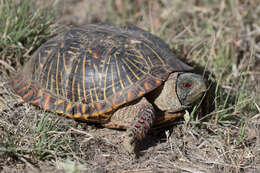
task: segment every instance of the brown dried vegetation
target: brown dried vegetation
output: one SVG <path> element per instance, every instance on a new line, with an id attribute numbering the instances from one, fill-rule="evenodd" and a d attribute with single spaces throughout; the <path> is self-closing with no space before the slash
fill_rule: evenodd
<path id="1" fill-rule="evenodd" d="M 46 7 L 46 1 L 37 1 L 37 4 L 30 0 L 18 1 L 0 0 L 0 171 L 7 172 L 151 172 L 260 172 L 260 36 L 260 4 L 258 0 L 189 0 L 185 1 L 177 0 L 125 0 L 49 0 L 50 5 Z M 21 101 L 18 96 L 14 95 L 6 85 L 11 74 L 24 64 L 36 48 L 53 34 L 67 27 L 99 22 L 109 22 L 117 24 L 134 24 L 157 35 L 167 42 L 182 60 L 194 66 L 197 72 L 205 75 L 213 89 L 210 95 L 213 111 L 202 117 L 198 112 L 192 110 L 182 119 L 177 120 L 172 126 L 153 130 L 144 141 L 140 143 L 140 157 L 135 160 L 122 152 L 121 147 L 123 131 L 112 130 L 74 121 L 39 109 Z"/>

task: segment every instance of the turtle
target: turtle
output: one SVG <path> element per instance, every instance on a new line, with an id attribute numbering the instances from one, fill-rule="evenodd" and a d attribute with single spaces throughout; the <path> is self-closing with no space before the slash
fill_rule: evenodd
<path id="1" fill-rule="evenodd" d="M 207 89 L 205 82 L 202 76 L 192 72 L 192 67 L 181 61 L 165 42 L 158 37 L 134 25 L 121 26 L 101 23 L 103 24 L 91 24 L 70 28 L 41 45 L 35 52 L 32 57 L 16 75 L 11 80 L 11 86 L 14 92 L 21 96 L 23 100 L 48 111 L 57 113 L 73 119 L 86 121 L 92 123 L 96 123 L 100 124 L 104 127 L 126 129 L 123 142 L 123 147 L 130 154 L 135 154 L 136 142 L 144 139 L 148 132 L 154 125 L 164 123 L 182 115 L 180 112 L 189 108 L 195 102 L 200 99 Z"/>

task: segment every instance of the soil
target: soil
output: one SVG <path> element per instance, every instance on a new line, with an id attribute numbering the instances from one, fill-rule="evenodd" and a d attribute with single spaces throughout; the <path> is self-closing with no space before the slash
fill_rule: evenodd
<path id="1" fill-rule="evenodd" d="M 260 142 L 259 135 L 259 128 L 251 127 L 245 132 L 248 137 L 248 144 L 239 152 L 240 148 L 227 148 L 227 143 L 236 141 L 228 141 L 228 135 L 225 137 L 219 135 L 220 131 L 216 131 L 218 125 L 214 124 L 210 126 L 203 125 L 195 126 L 185 123 L 184 119 L 178 119 L 172 126 L 152 131 L 143 141 L 139 143 L 139 155 L 137 159 L 134 159 L 123 152 L 122 148 L 123 136 L 126 131 L 113 130 L 82 122 L 78 122 L 47 112 L 23 102 L 20 98 L 11 92 L 8 85 L 8 77 L 3 73 L 0 74 L 0 112 L 6 122 L 11 122 L 18 127 L 5 126 L 15 135 L 21 135 L 20 141 L 15 141 L 17 145 L 22 146 L 22 142 L 34 141 L 33 136 L 22 136 L 29 133 L 35 126 L 34 122 L 40 122 L 43 116 L 47 116 L 49 122 L 58 122 L 55 126 L 56 130 L 53 135 L 62 137 L 68 136 L 70 141 L 64 146 L 62 150 L 73 153 L 70 157 L 62 156 L 56 153 L 51 153 L 52 157 L 43 159 L 27 158 L 25 153 L 24 158 L 18 161 L 11 157 L 0 155 L 0 172 L 69 172 L 69 170 L 74 170 L 74 172 L 175 172 L 241 172 L 260 172 L 260 158 L 256 158 L 253 165 L 243 168 L 238 168 L 233 165 L 245 164 L 248 160 L 230 165 L 226 163 L 227 156 L 231 158 L 236 157 L 236 159 L 250 157 L 250 154 L 259 152 L 259 146 Z M 59 16 L 58 20 L 60 27 L 75 26 L 91 23 L 106 22 L 108 17 L 106 10 L 103 6 L 106 0 L 91 0 L 67 0 L 60 3 L 58 11 Z M 238 128 L 233 126 L 223 128 L 231 132 Z M 227 153 L 222 153 L 234 150 L 236 154 L 232 156 Z M 5 135 L 6 129 L 0 129 L 0 134 Z M 254 147 L 250 147 L 250 141 L 254 143 L 259 143 Z M 138 24 L 145 25 L 143 22 Z"/>

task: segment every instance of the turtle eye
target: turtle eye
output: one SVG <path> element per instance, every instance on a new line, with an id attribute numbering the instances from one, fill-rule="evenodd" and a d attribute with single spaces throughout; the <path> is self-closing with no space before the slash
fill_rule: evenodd
<path id="1" fill-rule="evenodd" d="M 190 88 L 191 87 L 191 83 L 187 82 L 184 82 L 183 85 L 184 88 Z"/>

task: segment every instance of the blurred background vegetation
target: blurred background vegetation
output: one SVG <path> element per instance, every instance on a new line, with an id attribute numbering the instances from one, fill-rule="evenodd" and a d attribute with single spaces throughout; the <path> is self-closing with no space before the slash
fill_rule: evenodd
<path id="1" fill-rule="evenodd" d="M 255 172 L 260 171 L 260 127 L 260 4 L 259 0 L 152 0 L 48 0 L 0 0 L 0 76 L 3 86 L 11 74 L 16 72 L 28 60 L 32 54 L 40 45 L 51 37 L 69 27 L 93 23 L 107 22 L 119 25 L 133 24 L 147 30 L 163 39 L 181 59 L 194 67 L 196 71 L 204 75 L 209 81 L 210 86 L 214 86 L 211 95 L 213 111 L 203 117 L 199 117 L 192 113 L 188 124 L 181 124 L 181 131 L 184 135 L 171 137 L 184 143 L 181 149 L 182 156 L 178 156 L 171 158 L 175 164 L 170 166 L 165 161 L 155 160 L 167 171 L 171 170 L 192 172 L 196 171 L 217 172 Z M 49 121 L 39 118 L 37 122 L 42 126 L 32 132 L 23 129 L 30 126 L 25 124 L 33 117 L 28 116 L 28 121 L 22 112 L 16 117 L 24 120 L 17 126 L 17 118 L 14 121 L 13 108 L 2 106 L 6 104 L 6 98 L 1 90 L 0 97 L 5 101 L 0 102 L 0 148 L 1 168 L 11 157 L 12 163 L 10 167 L 20 161 L 25 165 L 39 165 L 42 160 L 63 160 L 67 154 L 74 162 L 67 162 L 71 167 L 65 169 L 80 170 L 82 165 L 78 167 L 74 163 L 82 164 L 85 170 L 85 162 L 92 162 L 92 169 L 95 162 L 83 154 L 72 149 L 71 153 L 67 153 L 62 146 L 74 146 L 73 139 L 64 137 L 62 143 L 56 144 L 57 140 L 52 140 L 53 144 L 49 145 L 53 135 L 44 136 L 44 140 L 19 143 L 21 139 L 28 139 L 29 135 L 41 136 L 42 132 L 55 131 L 63 131 L 70 128 L 70 124 L 52 129 L 51 122 L 55 128 L 57 121 Z M 148 165 L 153 169 L 154 159 L 147 160 L 138 166 L 133 160 L 128 166 L 125 159 L 118 161 L 117 170 L 141 170 Z M 185 141 L 188 135 L 195 133 L 191 128 L 196 131 L 196 142 L 207 138 L 205 146 L 196 150 L 196 154 L 202 152 L 202 158 L 188 155 L 199 145 L 194 141 L 186 145 L 190 141 Z M 110 159 L 104 158 L 104 163 L 100 165 L 104 170 L 113 171 L 113 167 L 109 167 Z M 167 151 L 169 147 L 163 145 L 150 155 L 151 158 L 162 151 Z M 173 155 L 167 154 L 163 155 L 166 160 L 179 152 L 174 150 Z M 178 161 L 183 157 L 190 159 L 185 160 L 178 166 Z M 117 153 L 109 154 L 118 159 Z M 109 149 L 103 151 L 106 155 Z"/>

